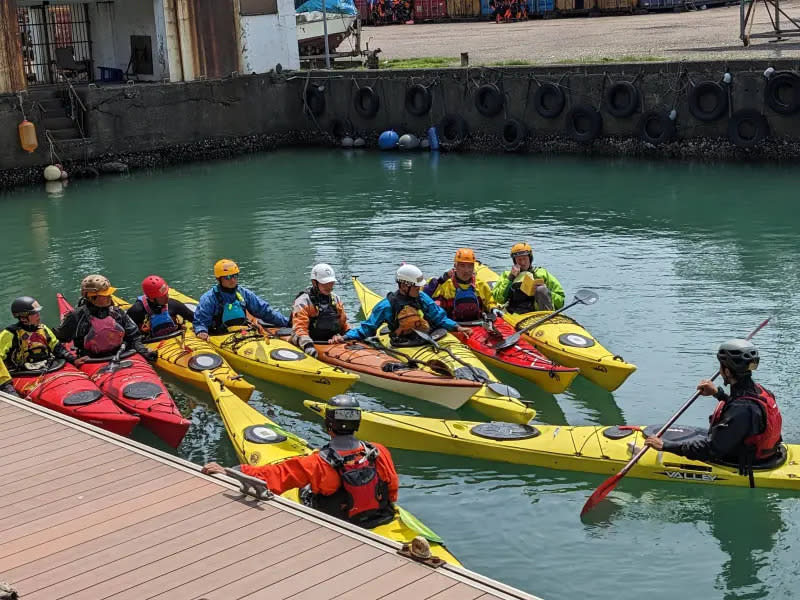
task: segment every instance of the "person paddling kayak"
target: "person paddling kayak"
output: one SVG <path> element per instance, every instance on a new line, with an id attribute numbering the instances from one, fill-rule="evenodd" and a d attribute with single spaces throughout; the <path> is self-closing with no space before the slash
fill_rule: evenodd
<path id="1" fill-rule="evenodd" d="M 717 354 L 724 383 L 730 386 L 730 395 L 707 379 L 702 381 L 696 386 L 702 396 L 713 396 L 720 401 L 710 419 L 710 427 L 706 438 L 684 442 L 670 442 L 654 436 L 646 438 L 645 443 L 649 447 L 674 453 L 697 461 L 738 463 L 743 474 L 749 472 L 751 467 L 770 460 L 778 453 L 781 441 L 782 417 L 772 393 L 752 380 L 752 371 L 758 367 L 760 360 L 758 349 L 750 341 L 742 339 L 731 339 L 720 346 Z"/>
<path id="2" fill-rule="evenodd" d="M 427 343 L 415 333 L 415 329 L 426 333 L 438 328 L 470 334 L 470 329 L 459 325 L 447 316 L 444 310 L 435 303 L 428 295 L 421 291 L 425 283 L 422 272 L 418 267 L 410 264 L 402 264 L 396 273 L 396 281 L 398 289 L 376 304 L 367 320 L 343 335 L 332 336 L 331 343 L 341 343 L 342 341 L 362 339 L 374 336 L 381 324 L 388 323 L 390 331 L 390 338 L 392 345 L 411 346 L 423 345 Z"/>
<path id="3" fill-rule="evenodd" d="M 494 298 L 498 304 L 507 304 L 507 311 L 513 313 L 523 313 L 558 309 L 564 306 L 565 294 L 563 289 L 557 278 L 542 267 L 533 267 L 533 255 L 531 246 L 526 243 L 517 243 L 512 246 L 510 253 L 513 263 L 511 270 L 504 273 L 495 286 L 493 292 Z"/>
<path id="4" fill-rule="evenodd" d="M 127 314 L 139 328 L 146 340 L 167 336 L 179 330 L 181 322 L 193 322 L 194 314 L 183 302 L 169 297 L 169 287 L 165 280 L 159 276 L 149 275 L 143 280 L 141 285 L 143 293 L 127 310 Z"/>
<path id="5" fill-rule="evenodd" d="M 292 320 L 293 334 L 291 341 L 310 356 L 317 357 L 317 351 L 314 346 L 314 342 L 327 342 L 333 337 L 347 332 L 349 328 L 347 317 L 343 304 L 340 299 L 333 291 L 336 281 L 335 273 L 332 267 L 325 263 L 319 263 L 311 269 L 311 286 L 299 294 L 295 299 L 292 312 Z"/>
<path id="6" fill-rule="evenodd" d="M 317 452 L 289 458 L 279 463 L 260 466 L 244 464 L 239 467 L 244 474 L 263 479 L 274 494 L 281 494 L 294 488 L 303 488 L 300 495 L 304 503 L 325 513 L 366 528 L 371 528 L 391 522 L 394 518 L 399 486 L 399 481 L 391 455 L 383 445 L 364 442 L 355 437 L 361 423 L 361 410 L 357 401 L 348 395 L 338 395 L 327 401 L 325 425 L 331 441 Z M 212 461 L 202 468 L 204 474 L 224 474 L 225 468 Z"/>
<path id="7" fill-rule="evenodd" d="M 14 300 L 11 305 L 11 313 L 18 321 L 0 331 L 0 391 L 16 396 L 17 394 L 13 386 L 10 371 L 40 370 L 43 363 L 57 357 L 71 363 L 75 363 L 75 357 L 58 340 L 53 332 L 42 322 L 40 313 L 42 306 L 31 296 L 23 296 Z"/>
<path id="8" fill-rule="evenodd" d="M 460 248 L 454 255 L 454 267 L 438 278 L 432 278 L 422 291 L 428 295 L 442 307 L 450 318 L 458 322 L 468 322 L 482 319 L 484 314 L 496 312 L 498 317 L 503 315 L 496 308 L 497 304 L 487 283 L 483 281 L 476 281 L 475 272 L 476 257 L 473 250 L 469 248 Z"/>
<path id="9" fill-rule="evenodd" d="M 96 358 L 113 356 L 125 342 L 127 348 L 135 350 L 151 363 L 157 360 L 157 353 L 148 349 L 142 342 L 141 335 L 137 326 L 122 310 L 113 305 L 112 295 L 116 290 L 105 276 L 94 274 L 84 278 L 81 283 L 81 299 L 75 309 L 65 315 L 60 326 L 55 329 L 55 335 L 62 343 L 72 342 L 79 356 L 75 364 L 80 365 L 88 358 Z"/>
<path id="10" fill-rule="evenodd" d="M 207 340 L 209 336 L 226 333 L 229 327 L 246 325 L 248 312 L 255 317 L 277 327 L 287 327 L 291 322 L 283 314 L 271 307 L 269 303 L 248 289 L 238 284 L 240 270 L 237 264 L 229 259 L 220 259 L 214 266 L 214 275 L 218 283 L 201 296 L 194 317 L 193 327 L 198 339 Z"/>

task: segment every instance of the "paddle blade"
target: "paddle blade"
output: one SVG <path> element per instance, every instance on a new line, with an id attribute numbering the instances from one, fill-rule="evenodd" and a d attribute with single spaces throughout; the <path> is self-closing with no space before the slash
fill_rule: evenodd
<path id="1" fill-rule="evenodd" d="M 597 293 L 591 290 L 587 289 L 579 289 L 574 296 L 575 300 L 583 304 L 590 305 L 596 303 L 599 297 Z"/>
<path id="2" fill-rule="evenodd" d="M 581 517 L 591 510 L 605 498 L 616 486 L 620 479 L 624 476 L 625 472 L 619 472 L 606 480 L 595 490 L 585 503 L 580 513 Z"/>
<path id="3" fill-rule="evenodd" d="M 511 347 L 517 344 L 520 339 L 522 334 L 519 332 L 517 332 L 506 338 L 495 346 L 495 350 L 503 350 L 507 348 Z"/>

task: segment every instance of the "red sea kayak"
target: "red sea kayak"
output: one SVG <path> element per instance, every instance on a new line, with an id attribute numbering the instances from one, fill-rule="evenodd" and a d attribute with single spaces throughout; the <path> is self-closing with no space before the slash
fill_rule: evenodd
<path id="1" fill-rule="evenodd" d="M 12 372 L 13 384 L 18 394 L 36 404 L 123 436 L 128 436 L 139 421 L 138 417 L 121 410 L 111 399 L 107 397 L 87 375 L 68 363 L 60 359 L 53 362 L 46 373 L 44 369 L 38 371 Z"/>
<path id="2" fill-rule="evenodd" d="M 191 423 L 181 415 L 173 399 L 151 365 L 135 351 L 131 350 L 122 354 L 117 362 L 111 357 L 88 360 L 80 366 L 80 370 L 88 375 L 101 391 L 114 401 L 120 408 L 140 418 L 141 423 L 173 448 L 179 446 Z M 73 309 L 62 295 L 58 294 L 58 306 L 61 317 Z"/>
<path id="3" fill-rule="evenodd" d="M 579 369 L 555 364 L 532 345 L 522 338 L 513 346 L 500 351 L 495 350 L 495 346 L 507 337 L 515 333 L 515 328 L 499 318 L 492 323 L 495 331 L 491 331 L 484 322 L 464 323 L 473 330 L 469 337 L 463 335 L 459 336 L 464 342 L 481 360 L 490 365 L 499 367 L 531 381 L 548 393 L 556 394 L 564 392 L 579 373 Z"/>

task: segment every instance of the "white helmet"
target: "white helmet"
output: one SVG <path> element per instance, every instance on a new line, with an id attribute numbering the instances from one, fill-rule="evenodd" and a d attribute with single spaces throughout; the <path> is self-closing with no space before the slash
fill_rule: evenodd
<path id="1" fill-rule="evenodd" d="M 414 265 L 410 264 L 403 264 L 398 268 L 396 275 L 396 283 L 407 283 L 419 287 L 423 287 L 425 283 L 422 271 Z"/>
<path id="2" fill-rule="evenodd" d="M 319 263 L 312 268 L 311 273 L 311 279 L 316 281 L 321 284 L 325 284 L 337 281 L 335 275 L 333 268 L 329 265 L 325 263 Z"/>

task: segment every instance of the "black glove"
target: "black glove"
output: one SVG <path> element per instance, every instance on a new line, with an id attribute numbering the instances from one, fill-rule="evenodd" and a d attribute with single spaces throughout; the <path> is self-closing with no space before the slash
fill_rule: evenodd
<path id="1" fill-rule="evenodd" d="M 318 353 L 314 345 L 312 344 L 307 344 L 307 345 L 303 347 L 303 351 L 309 356 L 313 358 L 317 358 L 318 357 Z"/>
<path id="2" fill-rule="evenodd" d="M 503 317 L 503 313 L 500 309 L 495 307 L 491 309 L 491 314 L 496 318 L 501 318 Z"/>
<path id="3" fill-rule="evenodd" d="M 19 396 L 13 386 L 12 381 L 8 381 L 1 385 L 0 386 L 0 391 L 15 397 L 19 397 Z"/>
<path id="4" fill-rule="evenodd" d="M 143 354 L 144 357 L 147 361 L 151 363 L 155 363 L 156 362 L 158 358 L 158 354 L 156 351 L 150 350 L 146 350 Z"/>
<path id="5" fill-rule="evenodd" d="M 445 282 L 449 279 L 450 279 L 451 275 L 449 271 L 445 271 L 439 278 L 437 283 L 442 284 Z"/>

